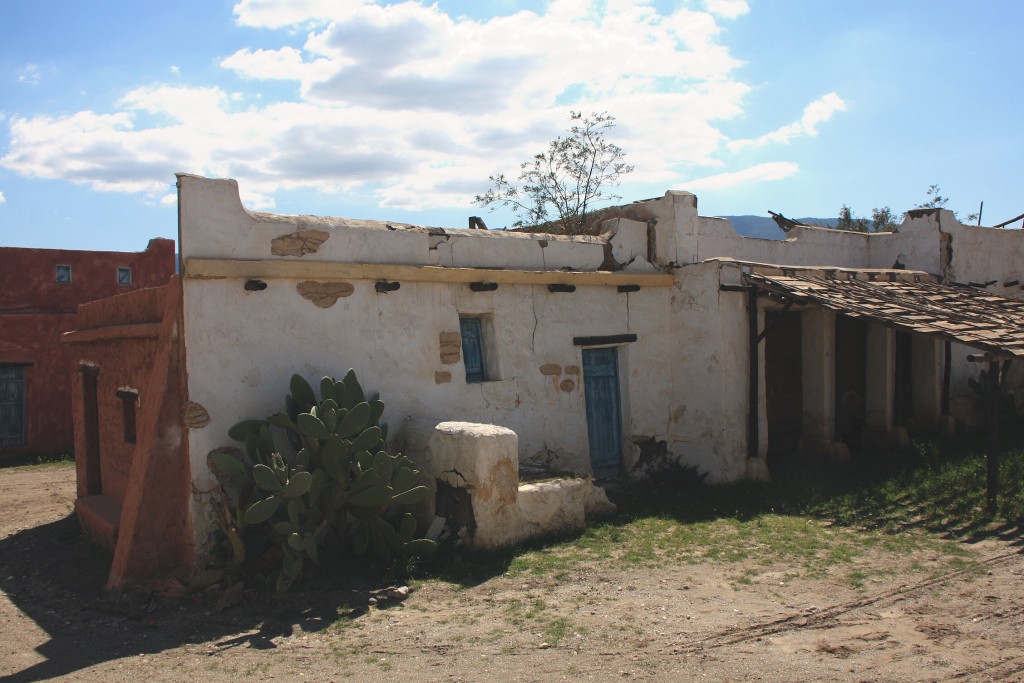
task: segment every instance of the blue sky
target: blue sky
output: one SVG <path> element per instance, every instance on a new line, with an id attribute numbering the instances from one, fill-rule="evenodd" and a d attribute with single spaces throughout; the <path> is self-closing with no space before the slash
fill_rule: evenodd
<path id="1" fill-rule="evenodd" d="M 794 216 L 834 217 L 845 202 L 861 215 L 883 205 L 900 212 L 923 201 L 929 185 L 938 184 L 963 216 L 985 202 L 983 224 L 999 223 L 1024 211 L 1020 184 L 1024 154 L 1024 64 L 1018 44 L 1024 6 L 1019 0 L 894 0 L 836 3 L 819 0 L 555 1 L 394 2 L 363 0 L 182 0 L 172 3 L 143 0 L 4 0 L 0 28 L 0 246 L 139 250 L 151 236 L 176 236 L 175 171 L 237 179 L 249 209 L 391 220 L 463 228 L 469 215 L 481 214 L 492 228 L 511 223 L 512 217 L 472 205 L 493 172 L 511 173 L 566 127 L 570 110 L 610 112 L 619 123 L 610 135 L 637 170 L 617 189 L 624 202 L 661 195 L 668 188 L 694 191 L 703 215 L 765 214 L 769 209 Z"/>

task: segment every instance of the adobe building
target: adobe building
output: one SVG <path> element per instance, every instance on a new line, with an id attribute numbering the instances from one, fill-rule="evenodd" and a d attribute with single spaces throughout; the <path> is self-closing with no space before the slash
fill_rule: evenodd
<path id="1" fill-rule="evenodd" d="M 73 446 L 73 432 L 67 350 L 60 342 L 61 334 L 75 328 L 77 308 L 80 304 L 143 288 L 164 285 L 175 271 L 175 247 L 173 239 L 152 239 L 144 252 L 137 253 L 0 247 L 0 459 L 29 454 L 71 453 Z"/>
<path id="2" fill-rule="evenodd" d="M 598 236 L 565 236 L 419 227 L 397 223 L 248 212 L 240 203 L 237 182 L 178 175 L 182 275 L 160 290 L 132 293 L 82 307 L 77 330 L 65 336 L 72 356 L 81 517 L 85 527 L 115 550 L 109 587 L 197 568 L 209 552 L 219 494 L 206 454 L 231 443 L 226 432 L 236 422 L 278 411 L 293 372 L 313 381 L 355 368 L 364 386 L 380 392 L 393 443 L 439 482 L 466 489 L 493 535 L 475 540 L 483 548 L 511 541 L 509 527 L 543 531 L 544 519 L 580 520 L 602 502 L 578 491 L 536 491 L 519 484 L 515 463 L 600 478 L 648 472 L 675 462 L 694 467 L 716 483 L 769 476 L 771 454 L 796 449 L 811 457 L 843 459 L 862 447 L 906 442 L 908 433 L 957 429 L 957 406 L 970 403 L 967 382 L 981 369 L 967 355 L 1004 358 L 1024 357 L 1024 305 L 1022 299 L 1024 233 L 960 225 L 948 210 L 913 210 L 896 232 L 870 235 L 796 225 L 782 242 L 739 236 L 727 220 L 698 216 L 696 196 L 681 191 L 623 207 Z"/>

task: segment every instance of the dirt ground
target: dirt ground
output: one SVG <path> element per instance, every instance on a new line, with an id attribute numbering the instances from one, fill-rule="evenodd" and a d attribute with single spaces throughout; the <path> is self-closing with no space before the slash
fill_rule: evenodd
<path id="1" fill-rule="evenodd" d="M 855 588 L 841 571 L 803 578 L 785 570 L 711 562 L 616 571 L 600 563 L 582 563 L 552 576 L 505 572 L 471 586 L 422 581 L 405 600 L 369 604 L 366 590 L 283 596 L 249 595 L 242 604 L 221 611 L 200 603 L 105 595 L 101 590 L 110 558 L 80 538 L 72 513 L 73 468 L 0 469 L 0 681 L 231 681 L 241 679 L 451 681 L 692 681 L 1024 681 L 1024 558 L 1019 537 L 973 544 L 969 570 L 952 571 L 922 550 L 913 571 L 882 571 Z"/>

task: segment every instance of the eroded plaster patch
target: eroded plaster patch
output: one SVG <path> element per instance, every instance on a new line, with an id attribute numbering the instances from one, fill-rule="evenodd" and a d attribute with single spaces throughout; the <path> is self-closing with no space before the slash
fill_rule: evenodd
<path id="1" fill-rule="evenodd" d="M 457 363 L 461 360 L 461 336 L 459 332 L 443 331 L 439 334 L 440 352 L 440 360 L 442 364 L 449 365 Z"/>
<path id="2" fill-rule="evenodd" d="M 301 230 L 296 232 L 280 236 L 272 240 L 271 249 L 272 254 L 280 256 L 301 256 L 318 251 L 320 247 L 330 236 L 328 232 L 321 230 Z"/>
<path id="3" fill-rule="evenodd" d="M 335 304 L 338 298 L 349 297 L 354 291 L 354 285 L 347 282 L 327 282 L 305 281 L 297 284 L 296 289 L 301 296 L 321 308 L 329 308 Z"/>
<path id="4" fill-rule="evenodd" d="M 541 374 L 548 376 L 557 376 L 562 374 L 562 369 L 560 365 L 556 364 L 543 364 L 539 369 Z"/>
<path id="5" fill-rule="evenodd" d="M 187 428 L 192 429 L 196 429 L 204 427 L 210 423 L 211 419 L 205 407 L 198 403 L 190 401 L 186 403 L 184 410 L 184 423 Z"/>
<path id="6" fill-rule="evenodd" d="M 567 379 L 562 381 L 559 385 L 560 389 L 565 392 L 571 392 L 576 388 L 576 384 L 572 379 Z"/>
<path id="7" fill-rule="evenodd" d="M 435 371 L 435 384 L 441 384 L 450 383 L 452 379 L 451 372 L 447 371 Z"/>
<path id="8" fill-rule="evenodd" d="M 564 373 L 570 375 L 580 375 L 580 367 L 575 365 L 565 366 Z"/>

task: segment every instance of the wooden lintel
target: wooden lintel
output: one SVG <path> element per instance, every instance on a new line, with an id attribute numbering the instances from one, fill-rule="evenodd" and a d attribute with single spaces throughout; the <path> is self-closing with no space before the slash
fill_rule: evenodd
<path id="1" fill-rule="evenodd" d="M 576 285 L 612 285 L 633 284 L 650 287 L 668 287 L 673 285 L 673 275 L 665 273 L 629 273 L 605 271 L 541 271 L 483 268 L 470 268 L 391 264 L 370 264 L 288 260 L 244 260 L 187 258 L 184 264 L 184 279 L 247 279 L 355 280 L 460 283 L 489 282 L 501 284 Z"/>
<path id="2" fill-rule="evenodd" d="M 593 346 L 619 344 L 637 342 L 637 334 L 620 334 L 618 335 L 573 337 L 573 344 L 577 346 Z"/>

